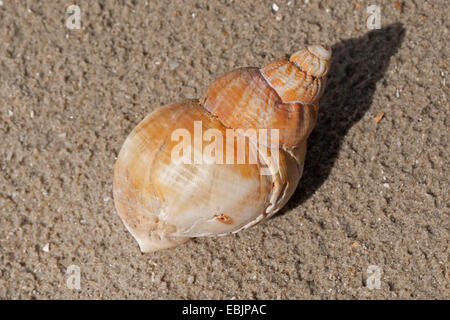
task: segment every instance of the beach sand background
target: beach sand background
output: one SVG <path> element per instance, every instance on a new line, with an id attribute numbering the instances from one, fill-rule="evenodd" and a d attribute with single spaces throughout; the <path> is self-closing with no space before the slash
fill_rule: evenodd
<path id="1" fill-rule="evenodd" d="M 449 135 L 448 66 L 449 20 L 448 1 L 271 1 L 88 1 L 74 1 L 81 9 L 81 30 L 70 30 L 66 25 L 68 1 L 1 1 L 0 10 L 0 298 L 45 299 L 129 299 L 199 298 L 204 299 L 375 299 L 449 298 Z M 318 123 L 309 140 L 305 171 L 297 191 L 282 212 L 263 224 L 227 237 L 195 239 L 172 250 L 143 255 L 115 212 L 112 196 L 112 176 L 115 159 L 128 133 L 150 112 L 163 105 L 201 96 L 212 80 L 239 66 L 259 66 L 314 43 L 327 43 L 334 51 L 328 86 L 322 99 Z M 373 4 L 381 8 L 381 30 L 367 29 L 367 7 Z M 67 285 L 72 265 L 80 269 L 80 291 Z"/>

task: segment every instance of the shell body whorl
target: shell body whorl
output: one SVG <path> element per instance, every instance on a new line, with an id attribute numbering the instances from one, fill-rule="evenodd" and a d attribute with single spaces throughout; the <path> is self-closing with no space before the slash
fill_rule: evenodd
<path id="1" fill-rule="evenodd" d="M 318 101 L 325 85 L 325 76 L 329 66 L 329 49 L 323 46 L 312 46 L 291 56 L 291 61 L 280 59 L 262 68 L 241 68 L 225 74 L 209 86 L 202 100 L 190 100 L 162 107 L 151 113 L 134 128 L 122 146 L 115 165 L 113 187 L 115 206 L 126 227 L 138 242 L 142 251 L 147 252 L 174 247 L 193 237 L 223 235 L 236 232 L 264 221 L 284 206 L 294 192 L 302 175 L 307 139 L 317 121 Z M 196 162 L 195 154 L 204 154 L 211 146 L 212 136 L 196 140 L 197 128 L 204 132 L 214 132 L 214 141 L 220 140 L 224 149 L 231 143 L 233 161 L 239 153 L 234 141 L 242 138 L 245 143 L 244 156 L 246 160 L 257 154 L 258 162 L 230 163 L 220 160 L 214 148 L 215 163 Z M 173 151 L 181 144 L 174 137 L 174 132 L 180 129 L 195 138 L 186 142 L 192 153 L 188 162 L 173 162 Z M 246 133 L 248 129 L 277 129 L 279 140 L 266 145 Z M 229 130 L 238 130 L 236 136 L 228 135 Z M 263 168 L 267 169 L 265 174 L 261 174 Z"/>
<path id="2" fill-rule="evenodd" d="M 287 200 L 286 195 L 290 195 L 294 192 L 301 174 L 305 150 L 299 150 L 295 155 L 281 150 L 278 163 L 270 163 L 270 159 L 265 159 L 264 163 L 250 164 L 211 164 L 207 165 L 185 164 L 174 164 L 171 160 L 171 152 L 177 143 L 170 138 L 174 129 L 185 129 L 193 134 L 194 121 L 201 121 L 203 133 L 209 129 L 219 130 L 226 138 L 226 128 L 206 111 L 196 100 L 192 100 L 160 108 L 145 118 L 132 132 L 124 143 L 115 166 L 114 179 L 114 198 L 117 210 L 127 228 L 138 242 L 143 252 L 153 251 L 173 247 L 193 237 L 219 235 L 238 231 L 260 222 L 270 216 L 284 205 Z M 260 175 L 260 165 L 266 165 L 273 171 L 274 175 Z M 191 147 L 195 153 L 199 147 L 191 140 Z M 205 149 L 208 143 L 203 140 L 201 148 Z M 254 144 L 249 144 L 249 148 L 256 148 Z M 246 158 L 251 150 L 247 150 Z"/>

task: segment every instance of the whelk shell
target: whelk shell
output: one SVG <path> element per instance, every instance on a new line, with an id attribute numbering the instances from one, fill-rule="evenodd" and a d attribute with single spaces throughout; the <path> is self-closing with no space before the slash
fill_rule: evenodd
<path id="1" fill-rule="evenodd" d="M 289 60 L 283 59 L 272 62 L 260 69 L 250 67 L 237 69 L 222 76 L 208 87 L 203 98 L 199 100 L 190 100 L 162 107 L 149 114 L 128 136 L 119 154 L 114 171 L 114 199 L 116 208 L 126 227 L 135 238 L 144 253 L 176 246 L 194 237 L 222 235 L 237 232 L 266 220 L 284 206 L 295 190 L 302 174 L 306 148 L 306 141 L 317 120 L 318 100 L 323 92 L 332 50 L 325 46 L 315 45 L 293 54 Z M 218 149 L 214 149 L 215 163 L 196 162 L 196 154 L 210 150 L 213 137 L 216 142 L 222 138 L 222 146 L 231 146 L 233 161 L 242 152 L 246 160 L 256 155 L 259 160 L 253 163 L 226 162 L 217 155 Z M 189 150 L 193 152 L 186 163 L 173 161 L 173 151 L 180 146 L 179 138 L 174 140 L 174 132 L 181 128 L 189 136 L 194 136 L 193 140 L 188 141 Z M 277 141 L 263 142 L 251 130 L 275 130 L 278 136 Z M 242 138 L 246 143 L 243 151 L 236 148 L 235 139 Z M 236 136 L 226 136 L 229 130 L 237 130 Z M 195 138 L 198 130 L 204 133 L 201 140 Z M 261 174 L 263 169 L 267 169 L 266 174 Z"/>

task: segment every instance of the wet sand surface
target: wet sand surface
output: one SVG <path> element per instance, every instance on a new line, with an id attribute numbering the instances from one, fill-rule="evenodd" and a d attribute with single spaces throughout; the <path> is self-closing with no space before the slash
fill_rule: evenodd
<path id="1" fill-rule="evenodd" d="M 368 1 L 264 1 L 252 4 L 241 1 L 77 1 L 81 11 L 81 30 L 67 29 L 67 1 L 13 1 L 2 0 L 0 12 L 0 298 L 45 299 L 164 299 L 168 298 L 235 299 L 376 299 L 449 298 L 449 133 L 448 70 L 449 17 L 447 1 L 376 1 L 381 11 L 381 29 L 371 30 L 366 26 Z M 305 169 L 300 185 L 284 210 L 265 223 L 231 236 L 194 239 L 174 249 L 143 255 L 115 212 L 112 196 L 112 174 L 116 157 L 128 133 L 150 112 L 163 105 L 201 96 L 212 80 L 237 67 L 261 65 L 315 43 L 327 43 L 334 51 L 327 89 L 322 97 L 318 123 L 309 140 Z M 71 270 L 80 270 L 80 290 L 71 287 Z"/>

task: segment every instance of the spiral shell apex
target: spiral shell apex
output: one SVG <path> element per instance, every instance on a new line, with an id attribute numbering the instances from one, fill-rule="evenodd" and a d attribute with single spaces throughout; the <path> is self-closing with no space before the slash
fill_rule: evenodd
<path id="1" fill-rule="evenodd" d="M 237 232 L 257 224 L 269 218 L 284 206 L 294 192 L 302 175 L 307 139 L 316 124 L 319 105 L 318 101 L 325 87 L 325 77 L 329 67 L 331 52 L 326 46 L 315 45 L 293 54 L 290 59 L 279 59 L 261 68 L 247 67 L 234 70 L 220 77 L 210 85 L 201 100 L 190 100 L 162 107 L 151 113 L 134 128 L 124 143 L 115 164 L 113 193 L 116 209 L 129 232 L 134 236 L 143 252 L 147 252 L 174 247 L 194 237 L 223 235 Z M 174 151 L 182 144 L 173 137 L 183 138 L 189 152 L 181 163 L 173 160 Z M 253 133 L 275 131 L 277 139 L 266 143 Z M 201 162 L 206 150 L 214 150 L 214 162 Z M 242 150 L 243 159 L 248 160 L 255 154 L 259 161 L 227 162 L 236 158 Z M 236 145 L 235 141 L 246 142 L 243 149 Z M 204 132 L 203 136 L 196 140 L 197 132 Z M 179 130 L 184 130 L 182 135 L 173 135 Z M 230 144 L 231 158 L 227 155 Z"/>
<path id="2" fill-rule="evenodd" d="M 284 102 L 296 102 L 306 104 L 315 104 L 323 92 L 325 85 L 325 76 L 328 71 L 330 62 L 331 52 L 329 48 L 321 45 L 315 45 L 302 50 L 291 55 L 290 60 L 282 59 L 273 62 L 262 68 L 261 71 L 266 80 L 275 90 Z"/>
<path id="3" fill-rule="evenodd" d="M 328 72 L 331 55 L 331 49 L 326 46 L 322 45 L 313 45 L 290 56 L 290 61 L 295 63 L 299 68 L 303 70 L 310 75 L 314 77 L 323 77 Z"/>

